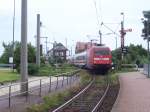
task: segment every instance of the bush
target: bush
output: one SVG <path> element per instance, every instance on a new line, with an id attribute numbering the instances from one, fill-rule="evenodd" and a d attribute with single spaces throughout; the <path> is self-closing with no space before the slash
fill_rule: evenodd
<path id="1" fill-rule="evenodd" d="M 28 74 L 30 75 L 34 75 L 38 73 L 39 71 L 39 69 L 38 65 L 31 63 L 29 64 L 28 65 Z"/>
<path id="2" fill-rule="evenodd" d="M 39 72 L 39 68 L 38 65 L 31 63 L 29 63 L 28 66 L 28 74 L 30 75 L 34 75 L 38 73 Z M 21 69 L 19 65 L 16 69 L 19 74 Z"/>

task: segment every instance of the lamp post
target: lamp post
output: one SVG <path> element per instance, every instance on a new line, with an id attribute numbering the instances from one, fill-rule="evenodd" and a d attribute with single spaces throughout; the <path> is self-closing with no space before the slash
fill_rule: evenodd
<path id="1" fill-rule="evenodd" d="M 37 47 L 36 52 L 36 63 L 40 68 L 40 25 L 41 27 L 40 18 L 40 14 L 37 14 L 37 44 L 36 42 L 37 46 L 36 49 Z"/>
<path id="2" fill-rule="evenodd" d="M 12 50 L 12 60 L 13 58 L 12 63 L 13 71 L 14 73 L 14 42 L 15 30 L 15 0 L 14 0 L 14 4 L 13 9 L 14 7 L 13 14 L 13 41 L 12 45 L 13 43 Z"/>

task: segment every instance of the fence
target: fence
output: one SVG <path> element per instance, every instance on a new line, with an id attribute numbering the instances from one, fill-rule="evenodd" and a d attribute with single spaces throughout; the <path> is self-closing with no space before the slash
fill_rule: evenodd
<path id="1" fill-rule="evenodd" d="M 48 78 L 44 78 L 30 81 L 26 82 L 23 82 L 12 84 L 5 86 L 0 86 L 0 102 L 6 100 L 8 100 L 8 106 L 11 107 L 12 98 L 16 96 L 23 95 L 26 93 L 29 93 L 25 95 L 26 99 L 27 102 L 28 96 L 29 94 L 33 94 L 37 95 L 42 96 L 42 94 L 47 93 L 51 93 L 49 92 L 57 90 L 59 87 L 63 87 L 64 85 L 68 85 L 70 84 L 71 86 L 72 81 L 76 81 L 74 80 L 78 79 L 78 72 L 81 70 L 74 70 L 76 71 L 61 74 L 56 76 L 49 76 Z M 20 87 L 20 85 L 26 85 L 24 84 L 28 84 L 28 88 L 27 91 L 23 92 L 21 92 Z"/>

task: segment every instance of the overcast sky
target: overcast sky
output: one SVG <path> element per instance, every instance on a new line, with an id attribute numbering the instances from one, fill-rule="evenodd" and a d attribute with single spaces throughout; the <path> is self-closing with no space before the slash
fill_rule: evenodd
<path id="1" fill-rule="evenodd" d="M 124 11 L 124 17 L 125 29 L 132 28 L 133 31 L 126 34 L 125 39 L 125 45 L 130 45 L 131 43 L 136 45 L 138 44 L 142 44 L 142 46 L 146 48 L 146 41 L 143 41 L 141 34 L 141 30 L 143 26 L 141 22 L 142 15 L 143 17 L 142 10 L 150 10 L 150 5 L 149 7 L 150 1 L 148 0 L 28 0 L 28 41 L 35 45 L 35 40 L 34 36 L 36 35 L 36 16 L 38 13 L 41 14 L 41 20 L 43 24 L 41 28 L 41 36 L 47 36 L 49 42 L 55 42 L 53 41 L 62 42 L 65 46 L 67 38 L 67 45 L 71 50 L 71 46 L 75 48 L 76 41 L 90 41 L 90 39 L 98 39 L 98 32 L 99 28 L 101 29 L 103 34 L 110 33 L 112 32 L 103 26 L 99 25 L 97 19 L 99 20 L 99 23 L 103 22 L 110 28 L 115 31 L 119 34 L 120 24 L 122 17 L 120 13 Z M 13 8 L 13 0 L 0 0 L 0 54 L 2 54 L 3 50 L 2 46 L 2 42 L 8 42 L 12 41 L 12 30 Z M 21 0 L 16 0 L 16 7 L 15 30 L 15 40 L 20 41 L 20 34 L 21 36 L 20 28 L 21 20 L 20 22 L 21 16 Z M 103 43 L 110 47 L 111 49 L 115 49 L 115 35 L 103 35 L 103 40 L 102 38 Z M 120 37 L 117 37 L 118 43 L 118 48 L 120 45 Z M 41 43 L 45 45 L 45 41 L 43 38 Z M 96 2 L 97 14 L 95 7 L 94 2 Z M 48 44 L 49 48 L 51 48 L 51 44 Z M 91 35 L 88 38 L 87 35 Z"/>

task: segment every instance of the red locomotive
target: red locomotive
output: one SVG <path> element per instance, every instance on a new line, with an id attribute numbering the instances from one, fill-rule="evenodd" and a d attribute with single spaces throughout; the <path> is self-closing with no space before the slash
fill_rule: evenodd
<path id="1" fill-rule="evenodd" d="M 104 46 L 93 46 L 91 47 L 85 51 L 81 53 L 76 54 L 72 57 L 71 61 L 73 64 L 82 68 L 85 68 L 96 71 L 99 71 L 103 73 L 107 72 L 111 67 L 112 61 L 112 57 L 111 52 L 109 48 Z"/>

